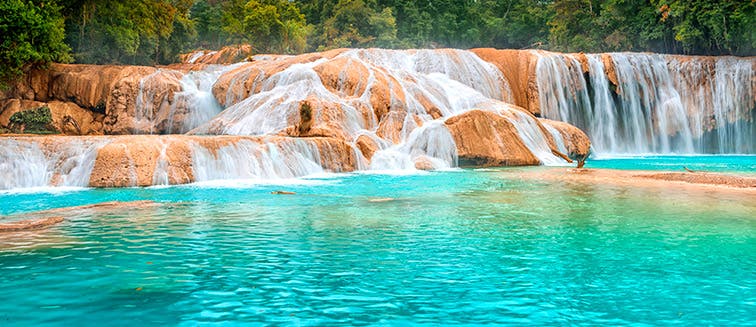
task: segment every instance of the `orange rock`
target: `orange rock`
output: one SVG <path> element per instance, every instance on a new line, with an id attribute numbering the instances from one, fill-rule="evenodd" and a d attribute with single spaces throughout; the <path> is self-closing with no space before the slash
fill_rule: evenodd
<path id="1" fill-rule="evenodd" d="M 510 121 L 494 112 L 478 110 L 474 110 L 449 118 L 445 123 L 450 131 L 456 143 L 460 165 L 489 166 L 499 166 L 540 165 L 540 160 L 532 154 L 520 138 L 515 127 Z"/>
<path id="2" fill-rule="evenodd" d="M 181 54 L 179 57 L 182 63 L 195 64 L 231 64 L 244 61 L 254 53 L 254 50 L 250 44 L 241 44 L 239 45 L 235 45 L 223 47 L 221 50 L 213 51 L 203 50 L 199 50 L 184 54 Z"/>
<path id="3" fill-rule="evenodd" d="M 471 49 L 472 51 L 482 59 L 498 67 L 507 80 L 511 88 L 515 100 L 514 104 L 526 109 L 534 114 L 539 114 L 540 110 L 536 77 L 536 65 L 538 61 L 538 57 L 534 51 L 530 50 L 500 50 L 489 48 Z"/>
<path id="4" fill-rule="evenodd" d="M 614 62 L 609 54 L 601 54 L 601 59 L 609 82 L 616 86 L 618 85 L 618 80 L 616 70 L 614 64 Z"/>
<path id="5" fill-rule="evenodd" d="M 370 137 L 366 135 L 360 135 L 357 139 L 355 143 L 357 147 L 362 153 L 365 158 L 369 161 L 372 157 L 375 152 L 380 149 L 379 145 Z"/>
<path id="6" fill-rule="evenodd" d="M 571 159 L 580 162 L 585 160 L 590 154 L 590 149 L 591 143 L 587 135 L 580 129 L 570 124 L 562 122 L 540 118 L 537 120 L 542 124 L 546 124 L 556 129 L 561 135 L 568 152 L 566 155 Z M 550 133 L 546 132 L 544 134 L 550 137 Z"/>
<path id="7" fill-rule="evenodd" d="M 80 107 L 74 103 L 57 101 L 55 100 L 49 103 L 26 100 L 10 99 L 8 100 L 0 100 L 0 126 L 8 127 L 10 118 L 14 113 L 46 106 L 50 109 L 53 121 L 52 124 L 60 133 L 68 135 L 101 135 L 103 132 L 103 123 L 104 115 L 87 110 Z"/>

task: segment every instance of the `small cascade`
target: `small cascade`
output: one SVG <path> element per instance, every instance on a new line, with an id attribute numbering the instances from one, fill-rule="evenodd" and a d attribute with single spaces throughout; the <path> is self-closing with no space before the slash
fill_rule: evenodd
<path id="1" fill-rule="evenodd" d="M 222 111 L 222 108 L 212 93 L 212 87 L 222 74 L 234 66 L 219 66 L 211 65 L 203 70 L 197 71 L 192 71 L 182 76 L 180 81 L 181 87 L 181 91 L 174 94 L 166 132 L 169 134 L 185 133 L 210 120 L 215 116 Z"/>
<path id="2" fill-rule="evenodd" d="M 373 157 L 369 168 L 372 170 L 414 170 L 418 168 L 427 169 L 445 169 L 457 166 L 458 161 L 456 147 L 453 137 L 442 121 L 436 120 L 427 123 L 421 127 L 414 129 L 405 142 L 385 148 L 376 152 Z"/>
<path id="3" fill-rule="evenodd" d="M 557 150 L 564 154 L 568 154 L 568 150 L 565 144 L 564 139 L 560 132 L 555 128 L 547 124 L 543 124 L 544 128 L 548 131 L 554 140 L 556 144 L 557 148 Z"/>
<path id="4" fill-rule="evenodd" d="M 323 172 L 318 146 L 305 140 L 295 139 L 290 142 L 282 143 L 260 143 L 244 140 L 216 148 L 210 149 L 198 144 L 194 144 L 192 153 L 195 181 L 200 182 L 215 180 L 244 179 L 263 180 L 271 180 L 293 178 L 305 176 Z"/>
<path id="5" fill-rule="evenodd" d="M 223 73 L 236 67 L 236 65 L 223 66 L 219 65 L 209 65 L 200 70 L 185 73 L 169 69 L 159 69 L 140 80 L 138 93 L 136 99 L 134 121 L 134 134 L 182 134 L 210 120 L 221 112 L 222 108 L 212 93 L 212 87 Z"/>
<path id="6" fill-rule="evenodd" d="M 152 185 L 170 185 L 169 166 L 169 159 L 167 153 L 168 148 L 170 143 L 160 139 L 161 147 L 160 153 L 157 159 L 157 163 L 153 175 Z"/>
<path id="7" fill-rule="evenodd" d="M 613 67 L 607 67 L 603 55 L 587 54 L 582 64 L 577 55 L 536 52 L 539 57 L 536 72 L 541 110 L 544 117 L 571 123 L 587 132 L 593 143 L 594 152 L 605 154 L 610 153 L 636 154 L 647 153 L 756 153 L 754 142 L 754 120 L 752 115 L 756 102 L 753 90 L 754 73 L 752 60 L 732 57 L 715 58 L 707 57 L 683 57 L 657 54 L 617 53 L 605 54 Z M 618 85 L 613 84 L 608 77 L 613 73 Z"/>
<path id="8" fill-rule="evenodd" d="M 16 139 L 4 138 L 0 140 L 0 190 L 37 187 L 58 186 L 85 187 L 89 185 L 89 178 L 95 163 L 97 151 L 110 141 L 106 139 L 93 140 L 82 138 L 78 138 L 70 140 L 62 140 L 53 144 L 43 146 L 33 138 Z"/>

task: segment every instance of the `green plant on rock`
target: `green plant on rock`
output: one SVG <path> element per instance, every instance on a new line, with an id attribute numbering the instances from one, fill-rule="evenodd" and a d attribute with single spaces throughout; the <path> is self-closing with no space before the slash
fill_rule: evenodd
<path id="1" fill-rule="evenodd" d="M 52 125 L 52 117 L 50 109 L 45 106 L 33 109 L 17 112 L 12 115 L 9 120 L 10 122 L 10 129 L 17 133 L 28 133 L 43 134 L 54 133 L 58 131 Z"/>

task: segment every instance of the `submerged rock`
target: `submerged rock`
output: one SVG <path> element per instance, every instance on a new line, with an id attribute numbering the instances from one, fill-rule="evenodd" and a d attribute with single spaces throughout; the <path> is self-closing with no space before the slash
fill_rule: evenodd
<path id="1" fill-rule="evenodd" d="M 0 233 L 9 232 L 14 232 L 32 230 L 39 229 L 51 226 L 59 223 L 64 221 L 63 217 L 55 216 L 57 217 L 52 217 L 32 219 L 23 220 L 5 223 L 0 223 Z"/>

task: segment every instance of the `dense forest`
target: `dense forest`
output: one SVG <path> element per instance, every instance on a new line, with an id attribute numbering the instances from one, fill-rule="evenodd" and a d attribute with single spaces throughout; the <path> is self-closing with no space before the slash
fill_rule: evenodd
<path id="1" fill-rule="evenodd" d="M 0 48 L 0 78 L 7 79 L 18 75 L 24 68 L 52 61 L 106 64 L 150 64 L 174 62 L 179 53 L 198 48 L 216 49 L 229 44 L 250 43 L 260 53 L 297 53 L 343 47 L 417 48 L 440 47 L 468 48 L 473 47 L 524 48 L 571 52 L 648 51 L 664 53 L 753 55 L 756 47 L 756 0 L 431 0 L 123 0 L 119 1 L 97 0 L 4 0 L 0 5 L 0 34 L 3 38 Z"/>

